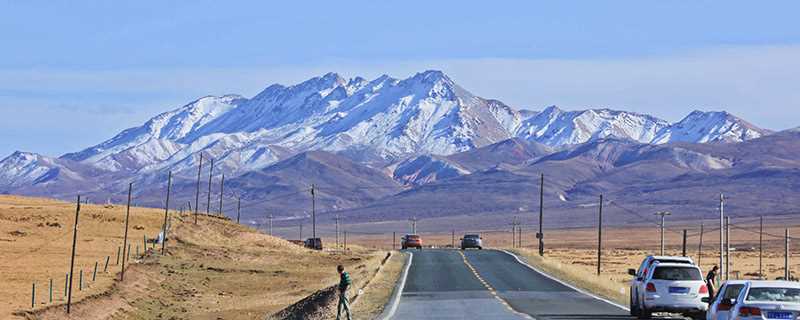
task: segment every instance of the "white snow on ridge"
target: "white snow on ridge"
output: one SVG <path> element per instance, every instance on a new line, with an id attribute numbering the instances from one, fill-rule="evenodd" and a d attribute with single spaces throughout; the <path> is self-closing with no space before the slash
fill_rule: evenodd
<path id="1" fill-rule="evenodd" d="M 726 112 L 709 112 L 693 111 L 682 120 L 669 127 L 662 130 L 650 143 L 659 144 L 674 142 L 692 142 L 697 143 L 720 142 L 739 142 L 754 139 L 769 133 L 769 131 L 758 128 Z"/>
<path id="2" fill-rule="evenodd" d="M 608 138 L 628 139 L 642 143 L 647 143 L 653 139 L 657 132 L 670 125 L 665 121 L 651 116 L 634 113 L 604 109 L 593 109 L 581 111 L 563 111 L 552 105 L 539 113 L 524 121 L 515 134 L 519 137 L 552 146 L 584 143 L 595 139 Z"/>

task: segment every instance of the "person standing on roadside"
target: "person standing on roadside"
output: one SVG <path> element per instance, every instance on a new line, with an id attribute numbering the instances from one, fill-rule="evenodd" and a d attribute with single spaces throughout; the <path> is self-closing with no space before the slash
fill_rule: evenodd
<path id="1" fill-rule="evenodd" d="M 705 280 L 708 289 L 709 295 L 709 304 L 710 302 L 711 304 L 714 299 L 716 291 L 716 280 L 718 268 L 719 267 L 715 265 L 708 273 Z"/>
<path id="2" fill-rule="evenodd" d="M 347 316 L 346 320 L 351 320 L 351 316 L 349 308 L 349 302 L 347 296 L 347 291 L 351 284 L 351 280 L 349 274 L 344 271 L 344 267 L 341 265 L 337 265 L 337 270 L 340 275 L 340 281 L 338 285 L 339 295 L 339 301 L 337 309 L 337 315 L 336 319 L 339 320 L 343 307 L 345 311 Z"/>

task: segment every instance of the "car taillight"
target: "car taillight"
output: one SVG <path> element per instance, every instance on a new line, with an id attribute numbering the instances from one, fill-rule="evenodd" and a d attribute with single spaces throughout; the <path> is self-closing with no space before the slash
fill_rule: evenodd
<path id="1" fill-rule="evenodd" d="M 657 291 L 655 286 L 654 283 L 647 283 L 646 287 L 646 291 L 649 292 L 655 292 Z"/>
<path id="2" fill-rule="evenodd" d="M 699 293 L 702 294 L 706 294 L 708 293 L 708 289 L 706 285 L 704 283 L 699 289 Z"/>
<path id="3" fill-rule="evenodd" d="M 760 308 L 756 307 L 752 307 L 744 306 L 739 309 L 739 315 L 748 317 L 751 316 L 761 316 L 761 312 Z"/>

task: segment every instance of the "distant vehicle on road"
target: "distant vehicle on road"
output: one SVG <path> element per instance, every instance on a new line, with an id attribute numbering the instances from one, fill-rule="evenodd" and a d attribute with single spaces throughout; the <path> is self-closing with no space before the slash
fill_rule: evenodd
<path id="1" fill-rule="evenodd" d="M 726 281 L 720 289 L 720 294 L 713 300 L 706 317 L 707 320 L 721 320 L 738 319 L 742 320 L 761 319 L 798 319 L 800 315 L 800 283 L 787 281 L 741 280 Z"/>
<path id="2" fill-rule="evenodd" d="M 307 248 L 317 250 L 322 250 L 323 248 L 321 238 L 309 238 L 305 240 L 304 245 Z"/>
<path id="3" fill-rule="evenodd" d="M 480 235 L 476 234 L 465 234 L 461 240 L 461 245 L 460 243 L 461 250 L 464 250 L 468 248 L 476 248 L 480 250 L 482 250 L 482 238 Z"/>
<path id="4" fill-rule="evenodd" d="M 687 263 L 668 263 L 654 262 L 649 268 L 641 281 L 644 290 L 639 290 L 637 296 L 633 297 L 637 304 L 631 304 L 631 311 L 640 319 L 650 319 L 655 312 L 679 313 L 697 319 L 704 319 L 708 306 L 708 289 L 704 281 L 700 268 L 695 265 Z"/>
<path id="5" fill-rule="evenodd" d="M 413 248 L 422 249 L 422 240 L 420 236 L 415 234 L 405 234 L 401 239 L 401 248 L 404 249 Z"/>
<path id="6" fill-rule="evenodd" d="M 658 256 L 650 255 L 644 258 L 638 269 L 629 269 L 628 272 L 633 278 L 630 284 L 630 313 L 633 317 L 639 315 L 639 306 L 641 303 L 639 299 L 645 291 L 645 286 L 644 281 L 652 267 L 653 263 L 677 263 L 695 265 L 691 258 L 679 256 Z"/>

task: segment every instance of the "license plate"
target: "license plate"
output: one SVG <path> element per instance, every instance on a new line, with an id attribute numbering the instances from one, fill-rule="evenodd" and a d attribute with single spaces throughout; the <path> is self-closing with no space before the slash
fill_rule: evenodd
<path id="1" fill-rule="evenodd" d="M 793 312 L 767 312 L 767 318 L 770 319 L 793 319 Z"/>
<path id="2" fill-rule="evenodd" d="M 689 288 L 685 287 L 669 287 L 669 293 L 674 294 L 686 294 L 689 292 Z"/>

